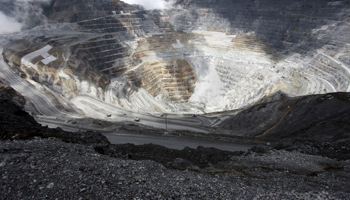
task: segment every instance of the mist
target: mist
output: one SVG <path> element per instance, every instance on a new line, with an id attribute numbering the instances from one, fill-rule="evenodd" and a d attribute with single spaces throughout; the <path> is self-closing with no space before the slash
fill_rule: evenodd
<path id="1" fill-rule="evenodd" d="M 21 30 L 22 26 L 23 25 L 19 23 L 14 19 L 7 16 L 2 12 L 0 12 L 0 34 L 6 34 L 10 33 L 19 32 Z"/>
<path id="2" fill-rule="evenodd" d="M 25 29 L 29 29 L 34 27 L 38 25 L 47 23 L 47 17 L 43 14 L 43 10 L 42 6 L 50 4 L 52 0 L 0 0 L 0 34 L 8 34 L 18 32 Z"/>
<path id="3" fill-rule="evenodd" d="M 149 10 L 158 9 L 164 10 L 162 9 L 168 9 L 172 8 L 175 1 L 176 0 L 167 0 L 169 1 L 161 0 L 121 0 L 125 2 L 125 3 L 132 4 L 137 4 L 142 5 L 145 9 Z"/>

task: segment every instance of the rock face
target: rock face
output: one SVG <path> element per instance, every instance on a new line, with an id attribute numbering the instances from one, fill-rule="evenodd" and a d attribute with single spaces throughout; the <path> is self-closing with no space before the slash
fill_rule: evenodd
<path id="1" fill-rule="evenodd" d="M 253 106 L 224 121 L 220 126 L 223 128 L 233 130 L 236 135 L 255 136 L 265 138 L 276 138 L 280 139 L 291 138 L 296 138 L 304 140 L 314 140 L 326 142 L 346 140 L 349 136 L 350 125 L 348 122 L 350 118 L 350 93 L 329 93 L 331 94 L 315 95 L 291 98 L 285 97 L 280 100 L 274 101 Z"/>
<path id="2" fill-rule="evenodd" d="M 46 86 L 68 100 L 83 95 L 88 95 L 119 107 L 150 112 L 206 112 L 238 109 L 258 102 L 265 97 L 281 92 L 293 97 L 303 95 L 350 91 L 350 53 L 348 32 L 350 27 L 348 22 L 350 1 L 284 1 L 266 0 L 262 1 L 190 0 L 180 0 L 176 2 L 176 9 L 147 11 L 138 6 L 125 4 L 121 1 L 108 1 L 56 0 L 46 11 L 50 24 L 37 27 L 25 33 L 23 39 L 9 43 L 3 50 L 4 59 L 23 76 Z"/>
<path id="3" fill-rule="evenodd" d="M 67 142 L 88 144 L 95 146 L 102 146 L 110 144 L 106 137 L 100 133 L 91 131 L 73 133 L 64 131 L 60 128 L 52 129 L 44 127 L 37 123 L 33 117 L 24 111 L 24 106 L 26 102 L 24 98 L 18 93 L 13 89 L 5 84 L 0 80 L 0 120 L 1 124 L 0 129 L 0 140 L 8 140 L 31 139 L 34 137 L 39 136 L 44 138 L 55 137 L 60 138 Z"/>

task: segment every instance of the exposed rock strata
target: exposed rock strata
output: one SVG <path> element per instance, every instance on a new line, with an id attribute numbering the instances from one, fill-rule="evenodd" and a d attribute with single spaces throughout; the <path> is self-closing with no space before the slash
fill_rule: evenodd
<path id="1" fill-rule="evenodd" d="M 22 75 L 46 85 L 69 100 L 80 95 L 88 95 L 114 105 L 130 109 L 157 112 L 186 112 L 230 110 L 244 107 L 257 102 L 261 99 L 280 91 L 292 96 L 344 91 L 349 91 L 350 62 L 347 56 L 350 50 L 347 45 L 350 40 L 347 33 L 349 28 L 348 19 L 349 1 L 310 1 L 306 2 L 292 1 L 215 1 L 211 0 L 201 1 L 178 1 L 177 4 L 183 8 L 160 11 L 146 11 L 137 6 L 131 6 L 119 1 L 75 1 L 55 1 L 47 11 L 49 20 L 54 24 L 30 30 L 22 41 L 8 44 L 4 52 L 4 57 L 12 66 L 22 71 Z M 52 48 L 46 55 L 52 56 L 56 59 L 46 64 L 42 62 L 44 57 L 34 57 L 31 61 L 34 67 L 23 66 L 20 60 L 26 55 L 37 50 L 49 44 Z M 170 69 L 176 59 L 189 61 L 188 68 L 181 69 L 189 72 L 179 74 L 174 68 L 168 72 L 172 78 L 165 82 L 166 75 L 163 70 Z M 162 73 L 154 68 L 160 67 Z"/>
<path id="2" fill-rule="evenodd" d="M 129 144 L 123 145 L 110 145 L 103 135 L 95 132 L 82 133 L 71 133 L 56 129 L 48 129 L 37 124 L 26 112 L 22 111 L 25 102 L 22 97 L 13 90 L 1 84 L 0 96 L 1 116 L 7 119 L 1 123 L 1 138 L 8 141 L 0 141 L 0 148 L 1 196 L 7 199 L 21 199 L 25 197 L 42 198 L 74 198 L 78 199 L 105 198 L 113 199 L 130 198 L 142 198 L 146 199 L 163 198 L 199 198 L 210 199 L 233 198 L 298 198 L 345 199 L 349 197 L 349 157 L 332 157 L 336 155 L 349 155 L 349 153 L 339 152 L 329 155 L 319 151 L 301 153 L 312 143 L 291 142 L 296 146 L 277 146 L 278 151 L 270 147 L 264 146 L 257 146 L 246 152 L 230 152 L 209 148 L 198 147 L 197 149 L 186 148 L 182 150 L 175 150 L 156 145 L 147 145 L 137 146 Z M 325 155 L 330 157 L 316 156 L 313 154 Z M 3 122 L 12 122 L 11 126 Z M 318 150 L 322 150 L 320 142 Z M 349 150 L 349 145 L 343 147 Z M 334 142 L 331 147 L 336 147 Z M 34 137 L 39 136 L 47 138 Z"/>
<path id="3" fill-rule="evenodd" d="M 44 127 L 37 123 L 33 117 L 24 111 L 24 105 L 26 102 L 24 98 L 14 90 L 10 87 L 8 87 L 0 81 L 0 124 L 1 122 L 0 130 L 1 140 L 9 140 L 30 139 L 34 137 L 39 136 L 45 138 L 54 137 L 58 138 L 62 138 L 64 141 L 76 143 L 81 143 L 99 146 L 108 145 L 109 141 L 100 133 L 91 131 L 83 132 L 72 133 L 64 131 L 60 128 L 52 129 Z"/>

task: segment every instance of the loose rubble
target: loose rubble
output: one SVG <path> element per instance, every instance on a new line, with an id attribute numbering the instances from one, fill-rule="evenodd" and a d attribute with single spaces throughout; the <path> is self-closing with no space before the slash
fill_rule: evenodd
<path id="1" fill-rule="evenodd" d="M 234 156 L 224 164 L 225 167 L 232 166 L 227 172 L 197 172 L 190 170 L 178 170 L 166 168 L 161 164 L 148 160 L 137 161 L 126 158 L 115 158 L 97 153 L 92 146 L 64 142 L 56 138 L 49 138 L 45 139 L 38 137 L 31 140 L 11 141 L 0 141 L 0 148 L 1 172 L 0 191 L 1 199 L 152 199 L 301 199 L 344 199 L 349 198 L 349 161 L 337 161 L 327 158 L 303 154 L 299 152 L 293 152 L 269 150 L 267 153 L 261 154 L 252 151 L 242 156 Z M 335 167 L 329 166 L 334 162 Z"/>

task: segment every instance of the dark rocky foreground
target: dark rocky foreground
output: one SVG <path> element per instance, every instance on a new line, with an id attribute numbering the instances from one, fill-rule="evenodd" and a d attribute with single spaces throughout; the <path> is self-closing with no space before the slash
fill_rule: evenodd
<path id="1" fill-rule="evenodd" d="M 50 129 L 37 124 L 33 118 L 22 110 L 25 100 L 12 89 L 1 83 L 0 92 L 1 115 L 0 168 L 0 199 L 136 199 L 316 199 L 346 199 L 350 197 L 350 174 L 348 154 L 349 147 L 346 142 L 340 148 L 344 151 L 339 151 L 338 146 L 332 147 L 333 143 L 317 142 L 316 141 L 305 143 L 301 140 L 287 140 L 283 142 L 272 142 L 270 146 L 257 145 L 247 152 L 230 152 L 209 148 L 198 147 L 197 149 L 186 148 L 182 150 L 174 150 L 153 144 L 137 146 L 131 144 L 117 145 L 111 145 L 103 135 L 97 132 L 82 132 L 74 133 L 66 132 L 60 129 Z M 327 154 L 326 150 L 337 153 Z"/>
<path id="2" fill-rule="evenodd" d="M 0 143 L 1 159 L 0 169 L 1 173 L 0 189 L 1 199 L 134 199 L 244 199 L 338 199 L 349 199 L 349 161 L 336 161 L 325 157 L 305 155 L 299 152 L 275 151 L 269 151 L 263 154 L 252 152 L 242 156 L 232 156 L 226 162 L 220 162 L 217 166 L 227 169 L 227 172 L 209 170 L 213 173 L 198 172 L 190 170 L 175 170 L 149 160 L 139 161 L 123 158 L 115 158 L 105 155 L 98 154 L 91 146 L 63 142 L 56 138 L 36 138 L 32 140 L 10 141 L 4 141 Z M 178 157 L 174 162 L 183 163 L 190 162 Z"/>

